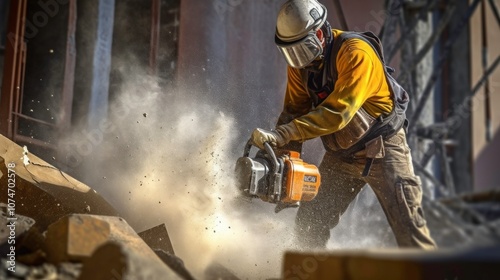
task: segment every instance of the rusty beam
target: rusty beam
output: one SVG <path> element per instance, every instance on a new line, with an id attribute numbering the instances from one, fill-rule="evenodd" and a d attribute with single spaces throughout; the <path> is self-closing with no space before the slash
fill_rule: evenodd
<path id="1" fill-rule="evenodd" d="M 18 80 L 17 76 L 19 71 L 20 65 L 18 65 L 21 54 L 22 45 L 24 40 L 26 10 L 27 0 L 19 0 L 17 1 L 11 1 L 10 6 L 7 35 L 7 42 L 5 47 L 4 74 L 3 76 L 2 91 L 0 98 L 0 133 L 3 134 L 9 138 L 13 138 L 13 109 L 14 111 L 16 89 L 22 85 L 17 84 Z"/>
<path id="2" fill-rule="evenodd" d="M 13 135 L 15 136 L 18 131 L 18 125 L 19 121 L 17 115 L 22 112 L 22 107 L 24 88 L 24 83 L 26 66 L 27 44 L 23 41 L 21 45 L 21 52 L 20 57 L 19 55 L 20 60 L 18 65 L 20 65 L 17 79 L 17 84 L 19 85 L 16 89 L 17 93 L 15 99 L 15 106 L 13 109 L 13 113 L 12 117 L 13 121 Z"/>
<path id="3" fill-rule="evenodd" d="M 61 107 L 62 113 L 60 119 L 58 120 L 58 124 L 63 131 L 71 126 L 72 107 L 74 90 L 74 80 L 76 57 L 76 45 L 75 38 L 77 18 L 77 5 L 76 0 L 70 0 L 69 3 L 67 40 L 66 47 L 66 52 L 62 93 Z"/>
<path id="4" fill-rule="evenodd" d="M 25 68 L 27 49 L 27 45 L 24 39 L 24 31 L 22 32 L 23 36 L 18 45 L 19 49 L 16 57 L 15 82 L 16 85 L 14 89 L 14 107 L 12 108 L 13 112 L 21 112 L 20 108 L 22 101 L 24 81 Z M 12 120 L 13 120 L 10 124 L 11 127 L 13 127 L 12 132 L 14 136 L 17 132 L 17 120 L 15 115 L 11 115 Z M 22 23 L 22 27 L 24 30 L 25 23 L 27 2 L 26 1 L 23 14 L 20 20 Z"/>
<path id="5" fill-rule="evenodd" d="M 160 26 L 161 4 L 161 0 L 152 0 L 151 13 L 151 29 L 150 50 L 149 65 L 152 76 L 156 74 L 158 69 L 158 55 L 160 36 Z"/>
<path id="6" fill-rule="evenodd" d="M 432 73 L 428 81 L 420 98 L 417 102 L 417 106 L 410 118 L 410 127 L 413 131 L 413 128 L 416 124 L 434 88 L 435 84 L 442 72 L 444 63 L 448 60 L 452 48 L 455 42 L 459 37 L 460 33 L 464 31 L 464 27 L 468 26 L 469 21 L 475 10 L 480 2 L 480 0 L 474 0 L 473 4 L 470 4 L 465 14 L 457 25 L 452 32 L 450 38 L 446 43 L 442 51 L 441 56 L 438 61 L 435 65 Z"/>
<path id="7" fill-rule="evenodd" d="M 18 118 L 20 118 L 25 119 L 37 123 L 45 125 L 52 127 L 56 127 L 56 125 L 45 121 L 28 116 L 21 113 L 13 112 L 13 115 L 16 117 L 14 118 L 17 122 Z"/>
<path id="8" fill-rule="evenodd" d="M 428 53 L 438 40 L 440 36 L 445 29 L 449 24 L 455 12 L 456 6 L 452 3 L 447 7 L 445 15 L 442 18 L 438 26 L 427 41 L 421 48 L 409 64 L 409 67 L 405 67 L 402 72 L 397 78 L 398 81 L 403 81 L 409 77 L 411 73 L 415 70 L 417 66 L 423 59 Z"/>
<path id="9" fill-rule="evenodd" d="M 410 20 L 405 26 L 401 25 L 401 29 L 403 29 L 400 37 L 396 43 L 388 47 L 386 57 L 389 63 L 397 52 L 410 37 L 410 36 L 415 29 L 419 21 L 424 19 L 432 8 L 432 0 L 427 0 L 427 5 L 421 8 L 417 15 Z M 408 2 L 405 2 L 406 6 Z"/>
<path id="10" fill-rule="evenodd" d="M 44 141 L 26 136 L 18 134 L 15 134 L 13 138 L 13 141 L 20 144 L 22 143 L 27 144 L 34 145 L 39 147 L 46 148 L 53 150 L 57 150 L 57 148 L 56 146 Z"/>
<path id="11" fill-rule="evenodd" d="M 137 234 L 147 243 L 152 250 L 160 249 L 175 256 L 175 253 L 168 233 L 165 223 L 141 232 Z"/>
<path id="12" fill-rule="evenodd" d="M 486 19 L 486 0 L 481 0 L 481 21 L 482 53 L 482 58 L 483 76 L 486 72 L 488 67 L 488 43 L 487 32 L 488 34 Z M 492 117 L 491 113 L 490 94 L 490 86 L 489 79 L 486 79 L 484 84 L 485 110 L 485 127 L 486 133 L 485 138 L 488 143 L 491 141 L 493 132 L 492 131 L 491 121 Z"/>
<path id="13" fill-rule="evenodd" d="M 494 15 L 498 25 L 500 26 L 500 14 L 494 0 L 489 0 L 490 7 Z"/>

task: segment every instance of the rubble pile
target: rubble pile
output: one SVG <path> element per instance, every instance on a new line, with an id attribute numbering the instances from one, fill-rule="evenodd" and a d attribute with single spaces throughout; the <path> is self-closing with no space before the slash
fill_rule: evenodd
<path id="1" fill-rule="evenodd" d="M 0 279 L 163 279 L 194 279 L 184 266 L 182 260 L 175 256 L 164 224 L 138 234 L 129 225 L 100 195 L 89 187 L 40 159 L 6 138 L 0 135 L 0 197 L 0 256 L 1 260 Z"/>
<path id="2" fill-rule="evenodd" d="M 180 258 L 175 255 L 174 247 L 170 240 L 166 225 L 162 224 L 138 233 L 94 190 L 47 163 L 6 138 L 0 135 L 0 256 L 1 262 L 0 279 L 195 279 Z M 303 267 L 305 272 L 315 266 L 315 271 L 308 274 L 312 279 L 319 279 L 332 273 L 332 267 L 338 267 L 338 280 L 347 275 L 353 279 L 365 279 L 367 271 L 384 273 L 391 269 L 395 277 L 412 270 L 423 272 L 416 279 L 421 279 L 438 271 L 443 271 L 442 276 L 446 278 L 451 275 L 473 275 L 477 269 L 489 271 L 500 263 L 498 247 L 500 243 L 500 191 L 436 200 L 424 199 L 424 206 L 429 227 L 440 248 L 454 248 L 461 245 L 472 247 L 479 245 L 486 249 L 486 255 L 478 251 L 468 252 L 460 255 L 453 251 L 441 251 L 433 255 L 426 255 L 392 251 L 385 254 L 375 254 L 371 252 L 336 252 L 329 255 L 304 254 L 291 252 L 284 255 L 282 276 L 293 274 Z M 205 270 L 204 279 L 238 279 L 234 272 L 215 262 Z M 464 271 L 456 271 L 457 264 L 464 267 Z M 358 269 L 361 265 L 367 269 Z"/>
<path id="3" fill-rule="evenodd" d="M 372 279 L 376 280 L 395 279 L 409 279 L 413 280 L 436 279 L 497 279 L 500 262 L 500 246 L 496 246 L 464 248 L 462 249 L 443 249 L 428 251 L 406 248 L 351 250 L 340 250 L 328 252 L 285 252 L 282 275 L 286 279 L 302 279 L 317 280 L 322 279 L 341 280 L 346 279 L 357 280 Z"/>
<path id="4" fill-rule="evenodd" d="M 436 200 L 424 199 L 423 202 L 427 221 L 432 232 L 433 237 L 441 249 L 445 248 L 461 246 L 483 246 L 496 245 L 500 244 L 500 191 L 496 190 L 486 192 L 471 194 Z"/>

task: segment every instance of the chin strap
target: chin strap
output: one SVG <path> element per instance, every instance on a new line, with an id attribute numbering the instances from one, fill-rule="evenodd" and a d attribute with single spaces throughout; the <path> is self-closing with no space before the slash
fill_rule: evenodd
<path id="1" fill-rule="evenodd" d="M 325 35 L 326 46 L 325 44 L 325 50 L 330 43 L 331 45 L 332 39 L 333 41 L 332 30 L 331 26 L 328 21 L 325 21 L 325 22 L 322 28 L 323 33 L 327 35 Z"/>

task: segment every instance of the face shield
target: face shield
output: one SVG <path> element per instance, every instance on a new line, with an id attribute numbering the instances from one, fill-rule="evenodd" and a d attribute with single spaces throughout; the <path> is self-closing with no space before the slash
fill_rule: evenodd
<path id="1" fill-rule="evenodd" d="M 278 48 L 285 58 L 286 62 L 293 68 L 303 68 L 307 66 L 317 58 L 323 52 L 322 43 L 316 35 L 316 31 L 312 31 L 305 37 L 297 41 L 291 42 L 285 42 L 281 40 L 277 37 L 275 37 L 275 41 Z"/>

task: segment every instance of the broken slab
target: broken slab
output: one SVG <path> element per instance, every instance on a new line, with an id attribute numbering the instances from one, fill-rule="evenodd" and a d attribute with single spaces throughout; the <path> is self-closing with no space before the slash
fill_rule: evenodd
<path id="1" fill-rule="evenodd" d="M 157 226 L 141 232 L 137 234 L 154 250 L 160 249 L 173 255 L 175 254 L 165 223 Z"/>
<path id="2" fill-rule="evenodd" d="M 165 224 L 160 224 L 160 225 L 138 233 L 138 234 L 163 262 L 165 264 L 169 267 L 184 279 L 189 280 L 195 279 L 186 268 L 183 261 L 179 257 L 175 256 L 174 250 Z"/>
<path id="3" fill-rule="evenodd" d="M 178 257 L 172 254 L 161 249 L 154 249 L 154 251 L 161 260 L 169 267 L 185 280 L 194 280 L 194 278 L 191 274 L 186 268 L 183 261 Z"/>
<path id="4" fill-rule="evenodd" d="M 4 136 L 0 134 L 0 194 L 7 194 L 10 185 L 15 191 L 12 198 L 15 202 L 15 213 L 35 219 L 37 227 L 44 231 L 48 225 L 56 221 L 63 216 L 74 213 L 81 213 L 114 216 L 118 216 L 118 212 L 94 190 L 36 156 L 31 153 Z M 0 195 L 0 202 L 7 203 L 8 196 Z"/>
<path id="5" fill-rule="evenodd" d="M 363 279 L 407 279 L 411 280 L 430 279 L 477 279 L 479 275 L 488 277 L 482 279 L 489 279 L 497 275 L 500 264 L 500 246 L 494 247 L 471 248 L 458 250 L 442 249 L 431 251 L 425 251 L 414 249 L 385 249 L 363 250 L 347 250 L 317 253 L 293 252 L 285 252 L 282 279 L 306 279 L 310 280 L 321 279 L 350 279 L 354 280 Z"/>
<path id="6" fill-rule="evenodd" d="M 89 259 L 85 261 L 80 275 L 79 280 L 98 280 L 121 279 L 125 280 L 146 279 L 183 279 L 163 263 L 157 258 L 152 259 L 149 255 L 138 252 L 129 247 L 119 243 L 113 242 L 108 242 L 97 249 L 93 255 Z"/>
<path id="7" fill-rule="evenodd" d="M 34 220 L 28 217 L 21 215 L 9 212 L 6 204 L 0 202 L 0 254 L 3 256 L 8 247 L 23 234 L 29 231 L 30 228 L 35 224 Z M 14 241 L 11 240 L 14 239 Z"/>
<path id="8" fill-rule="evenodd" d="M 127 269 L 126 275 L 143 275 L 135 271 L 137 265 L 154 266 L 149 273 L 162 271 L 168 275 L 178 275 L 161 261 L 155 252 L 145 243 L 125 220 L 119 217 L 102 216 L 79 214 L 74 214 L 63 217 L 55 223 L 50 225 L 46 233 L 46 248 L 49 261 L 56 263 L 72 261 L 84 261 L 84 266 L 81 271 L 86 270 L 86 277 L 98 277 L 94 279 L 100 279 L 96 273 L 103 272 L 103 275 L 109 275 L 114 268 L 120 276 L 123 269 Z M 119 256 L 125 258 L 122 260 L 109 260 L 109 263 L 101 263 L 103 260 L 107 261 L 113 257 Z M 127 279 L 153 279 L 151 278 L 135 278 L 131 276 Z M 140 261 L 140 264 L 133 264 L 128 262 Z M 105 270 L 93 270 L 98 267 Z M 105 249 L 100 248 L 106 244 Z M 99 250 L 104 255 L 100 256 Z"/>
<path id="9" fill-rule="evenodd" d="M 214 262 L 207 267 L 204 272 L 204 279 L 209 280 L 216 280 L 220 279 L 229 280 L 240 280 L 240 278 L 232 271 L 221 264 L 217 262 Z"/>
<path id="10" fill-rule="evenodd" d="M 49 261 L 56 264 L 67 261 L 72 261 L 76 262 L 81 261 L 91 256 L 95 249 L 105 243 L 111 238 L 110 225 L 107 221 L 104 221 L 95 216 L 81 215 L 71 215 L 62 218 L 58 221 L 50 225 L 46 233 L 46 244 L 47 256 Z"/>

